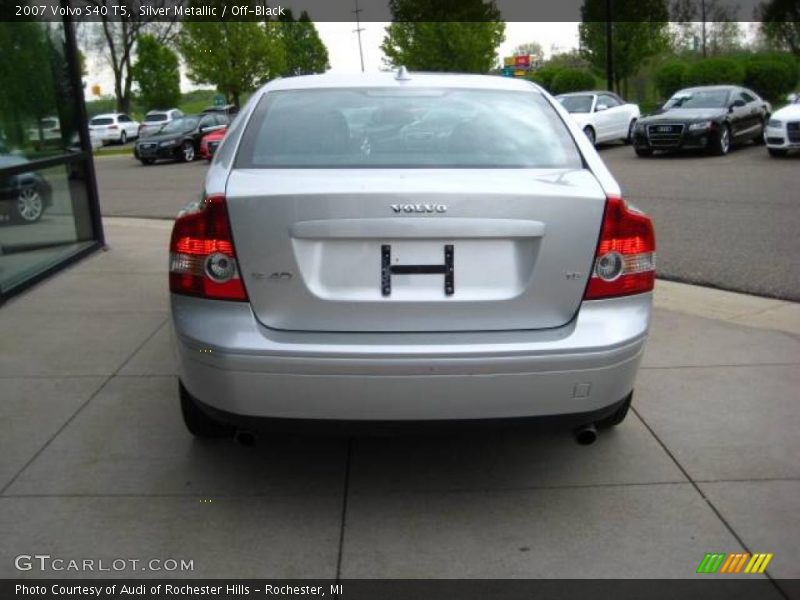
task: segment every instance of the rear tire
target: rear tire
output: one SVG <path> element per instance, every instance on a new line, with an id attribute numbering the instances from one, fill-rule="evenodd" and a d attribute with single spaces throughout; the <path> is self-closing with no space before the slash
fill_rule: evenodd
<path id="1" fill-rule="evenodd" d="M 596 136 L 593 128 L 588 126 L 583 129 L 584 133 L 592 145 L 595 146 L 596 144 Z"/>
<path id="2" fill-rule="evenodd" d="M 190 433 L 199 438 L 217 438 L 232 437 L 235 431 L 233 427 L 212 418 L 200 409 L 195 398 L 186 389 L 180 380 L 179 383 L 179 390 L 181 409 L 185 425 Z"/>
<path id="3" fill-rule="evenodd" d="M 629 411 L 632 401 L 633 391 L 631 391 L 625 399 L 622 405 L 612 414 L 596 423 L 596 426 L 599 430 L 616 426 L 622 423 L 625 419 Z"/>
<path id="4" fill-rule="evenodd" d="M 768 152 L 770 156 L 777 158 L 781 158 L 787 156 L 788 151 L 786 149 L 774 148 L 768 148 Z"/>
<path id="5" fill-rule="evenodd" d="M 124 145 L 127 141 L 127 133 L 124 131 L 122 131 L 120 135 L 120 139 L 119 140 L 120 144 Z"/>
<path id="6" fill-rule="evenodd" d="M 636 149 L 635 147 L 635 152 L 638 157 L 645 158 L 650 157 L 654 154 L 653 153 L 652 149 L 648 148 L 641 148 L 637 147 Z"/>

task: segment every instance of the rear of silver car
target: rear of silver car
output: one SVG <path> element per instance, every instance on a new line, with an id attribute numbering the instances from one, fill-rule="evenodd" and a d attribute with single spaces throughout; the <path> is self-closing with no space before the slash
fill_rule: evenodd
<path id="1" fill-rule="evenodd" d="M 384 75 L 350 81 L 327 76 L 289 79 L 269 84 L 251 100 L 229 132 L 209 171 L 204 198 L 177 220 L 171 243 L 170 286 L 183 407 L 189 429 L 198 434 L 223 433 L 228 423 L 261 418 L 375 421 L 473 420 L 570 415 L 579 425 L 624 418 L 645 342 L 650 318 L 655 246 L 650 220 L 622 202 L 617 186 L 582 135 L 545 93 L 526 83 L 486 77 L 417 75 L 402 79 Z"/>

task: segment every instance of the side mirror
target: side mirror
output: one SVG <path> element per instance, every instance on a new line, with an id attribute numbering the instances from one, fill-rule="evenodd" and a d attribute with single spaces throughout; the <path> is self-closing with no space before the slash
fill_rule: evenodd
<path id="1" fill-rule="evenodd" d="M 743 107 L 745 106 L 745 102 L 741 99 L 737 99 L 732 103 L 731 108 L 738 108 Z"/>
<path id="2" fill-rule="evenodd" d="M 604 111 L 608 109 L 608 106 L 605 104 L 597 104 L 595 108 L 595 111 L 598 112 Z"/>

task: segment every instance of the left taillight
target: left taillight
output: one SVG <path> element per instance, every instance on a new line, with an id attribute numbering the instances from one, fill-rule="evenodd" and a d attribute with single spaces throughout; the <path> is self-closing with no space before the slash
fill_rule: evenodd
<path id="1" fill-rule="evenodd" d="M 170 258 L 169 279 L 171 292 L 181 294 L 221 300 L 247 301 L 248 297 L 239 273 L 236 255 L 224 196 L 209 196 L 202 201 L 196 210 L 178 217 L 173 228 L 170 245 Z"/>
<path id="2" fill-rule="evenodd" d="M 608 196 L 606 203 L 601 232 L 591 276 L 584 299 L 590 300 L 614 297 L 647 292 L 653 290 L 655 278 L 655 237 L 651 218 L 628 206 L 622 198 L 614 196 Z"/>

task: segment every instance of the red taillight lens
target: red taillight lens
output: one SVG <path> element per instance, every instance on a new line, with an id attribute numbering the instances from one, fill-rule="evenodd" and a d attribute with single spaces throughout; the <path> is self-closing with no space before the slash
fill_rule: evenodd
<path id="1" fill-rule="evenodd" d="M 248 297 L 239 273 L 224 196 L 210 196 L 203 201 L 197 210 L 179 217 L 174 224 L 170 245 L 170 267 L 169 272 L 170 290 L 174 293 L 197 296 L 213 299 L 247 301 Z"/>
<path id="2" fill-rule="evenodd" d="M 108 125 L 108 129 L 114 130 L 118 129 L 118 126 L 113 124 L 112 125 Z"/>
<path id="3" fill-rule="evenodd" d="M 653 289 L 655 277 L 655 236 L 650 218 L 629 208 L 621 197 L 611 197 L 607 199 L 600 238 L 585 299 L 590 300 L 647 292 Z"/>

